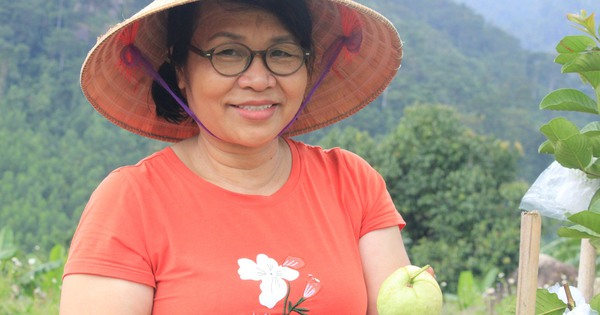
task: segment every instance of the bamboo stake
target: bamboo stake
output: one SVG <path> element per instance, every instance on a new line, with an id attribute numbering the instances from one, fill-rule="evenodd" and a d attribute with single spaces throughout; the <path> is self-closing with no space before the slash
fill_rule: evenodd
<path id="1" fill-rule="evenodd" d="M 594 247 L 590 243 L 590 239 L 582 239 L 581 243 L 579 268 L 578 275 L 578 288 L 581 292 L 585 299 L 587 303 L 589 303 L 594 294 L 595 270 L 596 252 Z"/>
<path id="2" fill-rule="evenodd" d="M 538 211 L 522 212 L 521 221 L 520 248 L 518 276 L 516 315 L 528 315 L 535 314 L 536 295 L 538 286 L 538 272 L 541 232 L 541 217 Z"/>

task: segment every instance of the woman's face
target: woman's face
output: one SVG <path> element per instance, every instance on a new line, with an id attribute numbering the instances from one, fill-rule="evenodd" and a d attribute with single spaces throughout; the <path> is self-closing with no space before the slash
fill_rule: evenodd
<path id="1" fill-rule="evenodd" d="M 178 71 L 178 84 L 187 99 L 188 104 L 205 127 L 220 140 L 233 144 L 250 147 L 256 147 L 272 141 L 291 120 L 299 109 L 306 89 L 308 76 L 305 64 L 296 72 L 287 76 L 279 76 L 270 72 L 265 65 L 261 55 L 256 56 L 246 71 L 236 76 L 230 77 L 218 73 L 213 67 L 209 59 L 190 52 L 186 65 Z M 220 4 L 215 1 L 207 1 L 202 4 L 196 31 L 190 43 L 204 52 L 222 44 L 240 43 L 254 50 L 265 50 L 277 42 L 295 42 L 294 38 L 281 24 L 276 17 L 264 11 L 233 4 Z"/>

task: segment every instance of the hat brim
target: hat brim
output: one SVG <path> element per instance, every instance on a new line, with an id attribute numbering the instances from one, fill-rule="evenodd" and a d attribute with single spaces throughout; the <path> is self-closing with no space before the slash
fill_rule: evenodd
<path id="1" fill-rule="evenodd" d="M 350 53 L 343 51 L 306 106 L 295 122 L 285 131 L 285 137 L 307 133 L 335 123 L 356 113 L 377 98 L 389 84 L 399 68 L 402 56 L 402 43 L 394 26 L 382 15 L 362 5 L 346 0 L 307 0 L 313 21 L 313 42 L 315 55 L 314 74 L 320 74 L 326 66 L 320 62 L 323 54 L 334 41 L 345 35 L 341 20 L 342 16 L 340 8 L 352 13 L 359 23 L 362 41 L 359 51 Z M 81 71 L 81 84 L 83 93 L 96 110 L 113 123 L 136 134 L 164 141 L 175 142 L 196 135 L 200 130 L 192 119 L 178 124 L 172 123 L 156 115 L 155 105 L 150 92 L 153 78 L 140 68 L 127 67 L 121 59 L 121 52 L 126 45 L 134 44 L 156 70 L 167 59 L 166 34 L 167 9 L 195 1 L 191 0 L 156 0 L 133 16 L 112 28 L 102 36 L 88 54 Z M 309 87 L 313 85 L 318 75 L 313 75 Z M 134 24 L 137 29 L 131 35 Z"/>

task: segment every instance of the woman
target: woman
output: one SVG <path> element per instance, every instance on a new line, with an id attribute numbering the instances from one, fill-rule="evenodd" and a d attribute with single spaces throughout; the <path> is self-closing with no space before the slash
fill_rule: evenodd
<path id="1" fill-rule="evenodd" d="M 310 312 L 314 314 L 377 314 L 376 301 L 379 284 L 394 270 L 409 263 L 399 230 L 405 223 L 395 209 L 381 176 L 361 158 L 341 149 L 324 150 L 292 140 L 290 136 L 312 131 L 347 117 L 368 104 L 385 88 L 399 67 L 402 46 L 395 30 L 381 15 L 352 1 L 311 0 L 207 0 L 203 1 L 157 0 L 103 36 L 87 57 L 82 70 L 82 87 L 87 98 L 98 111 L 120 127 L 147 137 L 176 142 L 136 164 L 113 171 L 93 193 L 74 236 L 64 278 L 60 314 L 286 314 Z"/>

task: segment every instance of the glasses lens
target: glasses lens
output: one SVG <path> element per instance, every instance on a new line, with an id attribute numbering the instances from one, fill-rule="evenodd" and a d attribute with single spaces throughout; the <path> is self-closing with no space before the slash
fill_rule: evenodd
<path id="1" fill-rule="evenodd" d="M 278 44 L 271 47 L 266 51 L 265 59 L 268 67 L 273 73 L 280 75 L 288 75 L 297 71 L 302 65 L 304 61 L 304 53 L 301 47 L 292 43 L 281 43 L 283 44 Z"/>
<path id="2" fill-rule="evenodd" d="M 239 74 L 244 71 L 250 59 L 251 51 L 246 47 L 242 45 L 233 43 L 234 44 L 225 44 L 215 47 L 213 51 L 211 61 L 214 68 L 221 74 L 230 76 Z"/>

